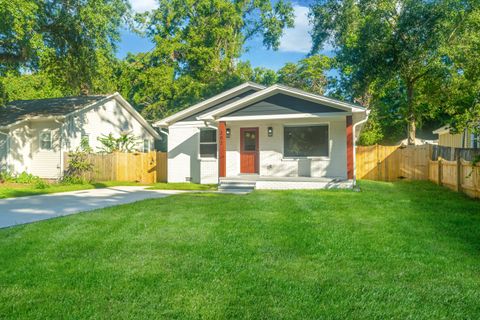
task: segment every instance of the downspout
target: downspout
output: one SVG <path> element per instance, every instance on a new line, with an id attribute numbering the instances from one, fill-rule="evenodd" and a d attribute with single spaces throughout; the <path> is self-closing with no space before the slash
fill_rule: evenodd
<path id="1" fill-rule="evenodd" d="M 367 110 L 366 113 L 366 118 L 360 121 L 355 123 L 353 126 L 353 164 L 354 168 L 353 183 L 353 187 L 357 186 L 356 185 L 356 170 L 357 172 L 356 163 L 356 141 L 357 139 L 355 135 L 356 135 L 356 129 L 358 125 L 363 124 L 367 121 L 370 113 L 370 110 Z"/>
<path id="2" fill-rule="evenodd" d="M 9 158 L 10 152 L 10 138 L 9 134 L 8 134 L 4 132 L 0 131 L 0 135 L 1 134 L 5 135 L 6 139 L 6 152 L 5 159 L 6 163 L 5 164 L 8 171 Z"/>
<path id="3" fill-rule="evenodd" d="M 63 178 L 64 156 L 63 158 L 63 128 L 65 124 L 65 122 L 60 122 L 57 117 L 54 121 L 55 122 L 58 124 L 60 124 L 60 129 L 59 127 L 60 133 L 60 139 L 59 143 L 60 149 L 60 161 L 59 176 L 59 180 Z"/>

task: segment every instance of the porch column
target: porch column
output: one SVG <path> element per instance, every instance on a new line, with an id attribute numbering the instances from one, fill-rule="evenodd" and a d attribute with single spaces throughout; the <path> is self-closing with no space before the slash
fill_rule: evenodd
<path id="1" fill-rule="evenodd" d="M 226 124 L 224 121 L 220 121 L 218 126 L 219 146 L 219 177 L 225 177 L 226 175 Z"/>
<path id="2" fill-rule="evenodd" d="M 352 116 L 346 116 L 346 132 L 347 154 L 347 178 L 349 179 L 353 179 L 354 171 L 354 160 L 353 158 L 354 154 L 353 137 L 353 133 Z"/>

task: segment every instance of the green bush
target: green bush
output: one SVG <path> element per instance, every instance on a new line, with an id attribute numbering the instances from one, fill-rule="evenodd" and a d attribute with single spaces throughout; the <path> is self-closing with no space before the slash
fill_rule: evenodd
<path id="1" fill-rule="evenodd" d="M 70 184 L 84 184 L 88 182 L 84 177 L 86 173 L 92 172 L 93 168 L 93 164 L 89 161 L 88 156 L 88 152 L 84 151 L 81 149 L 77 149 L 76 151 L 69 154 L 70 158 L 67 169 L 61 183 Z"/>
<path id="2" fill-rule="evenodd" d="M 14 182 L 15 178 L 15 176 L 9 172 L 5 170 L 0 172 L 0 182 Z"/>
<path id="3" fill-rule="evenodd" d="M 39 177 L 28 173 L 27 172 L 23 172 L 17 175 L 15 175 L 10 172 L 6 171 L 2 171 L 0 174 L 0 181 L 5 182 L 9 182 L 23 184 L 30 184 L 47 185 L 48 187 L 48 183 L 47 183 Z"/>
<path id="4" fill-rule="evenodd" d="M 41 179 L 40 179 L 36 181 L 35 180 L 33 187 L 36 189 L 45 189 L 50 187 L 49 183 L 48 183 L 45 181 Z"/>
<path id="5" fill-rule="evenodd" d="M 33 175 L 26 172 L 22 172 L 16 177 L 14 182 L 19 183 L 26 184 L 30 184 L 38 182 L 38 181 L 42 179 L 38 177 Z"/>

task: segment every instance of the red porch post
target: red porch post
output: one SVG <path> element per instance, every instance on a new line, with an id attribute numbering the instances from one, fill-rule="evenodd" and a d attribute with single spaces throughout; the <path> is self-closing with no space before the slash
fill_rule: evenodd
<path id="1" fill-rule="evenodd" d="M 353 137 L 353 133 L 352 116 L 346 116 L 346 131 L 347 153 L 347 178 L 349 179 L 353 179 L 354 173 L 354 160 L 353 158 L 354 154 Z"/>
<path id="2" fill-rule="evenodd" d="M 219 177 L 225 177 L 226 175 L 226 124 L 224 121 L 220 121 L 218 126 L 219 144 Z"/>

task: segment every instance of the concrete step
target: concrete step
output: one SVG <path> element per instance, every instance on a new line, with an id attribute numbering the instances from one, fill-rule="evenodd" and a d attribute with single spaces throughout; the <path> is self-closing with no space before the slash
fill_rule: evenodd
<path id="1" fill-rule="evenodd" d="M 249 192 L 253 191 L 255 188 L 256 184 L 255 182 L 241 181 L 233 181 L 223 180 L 222 182 L 221 180 L 218 189 L 220 191 L 232 191 L 230 190 Z"/>
<path id="2" fill-rule="evenodd" d="M 247 194 L 253 191 L 253 189 L 236 189 L 230 188 L 228 189 L 220 189 L 217 191 L 221 193 L 234 194 Z"/>

